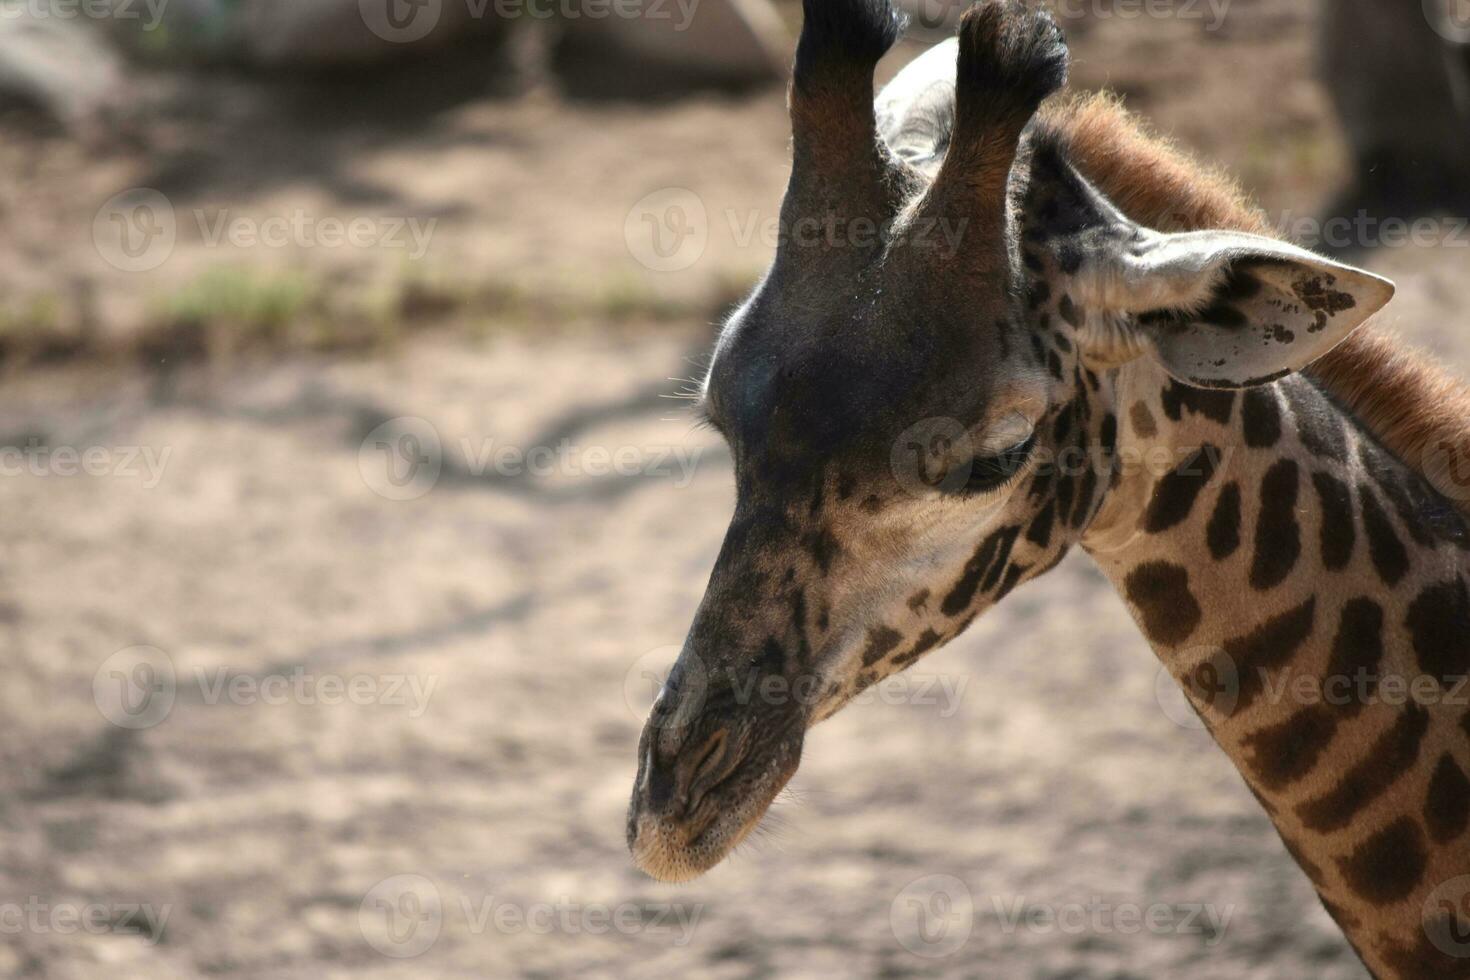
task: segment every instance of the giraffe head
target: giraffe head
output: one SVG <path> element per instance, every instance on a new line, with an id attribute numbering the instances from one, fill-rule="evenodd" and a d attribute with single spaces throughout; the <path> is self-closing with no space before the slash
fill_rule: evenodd
<path id="1" fill-rule="evenodd" d="M 872 89 L 873 68 L 900 31 L 887 0 L 807 0 L 790 95 L 794 153 L 777 255 L 765 279 L 725 325 L 703 387 L 703 409 L 732 449 L 737 489 L 736 510 L 688 639 L 645 725 L 627 832 L 637 865 L 661 880 L 687 880 L 709 869 L 750 832 L 798 766 L 805 732 L 869 686 L 950 640 L 1018 585 L 1050 569 L 1083 534 L 1110 486 L 1118 427 L 1110 405 L 1109 372 L 1117 364 L 1144 358 L 1189 390 L 1257 385 L 1303 366 L 1343 338 L 1392 294 L 1388 283 L 1273 240 L 1232 232 L 1161 233 L 1131 222 L 1078 175 L 1036 111 L 1065 82 L 1067 51 L 1054 21 L 1017 0 L 988 0 L 964 15 L 956 44 L 941 45 L 904 71 L 880 100 L 886 138 L 879 138 Z"/>

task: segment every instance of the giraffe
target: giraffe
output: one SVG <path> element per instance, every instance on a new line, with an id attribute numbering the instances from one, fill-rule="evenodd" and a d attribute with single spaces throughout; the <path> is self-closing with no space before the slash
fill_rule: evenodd
<path id="1" fill-rule="evenodd" d="M 873 69 L 901 28 L 886 0 L 806 0 L 789 97 L 794 156 L 772 268 L 720 331 L 699 404 L 732 449 L 737 494 L 734 515 L 686 641 L 644 727 L 626 833 L 635 864 L 659 880 L 686 881 L 712 868 L 751 831 L 799 765 L 805 732 L 877 681 L 918 661 L 1079 545 L 1115 585 L 1146 638 L 1232 761 L 1367 967 L 1382 977 L 1470 977 L 1470 690 L 1470 494 L 1458 468 L 1470 439 L 1470 394 L 1367 321 L 1393 296 L 1391 282 L 1276 239 L 1232 184 L 1148 135 L 1113 99 L 1063 94 L 1068 54 L 1056 23 L 1021 0 L 986 0 L 965 13 L 956 37 L 914 61 L 873 102 Z"/>

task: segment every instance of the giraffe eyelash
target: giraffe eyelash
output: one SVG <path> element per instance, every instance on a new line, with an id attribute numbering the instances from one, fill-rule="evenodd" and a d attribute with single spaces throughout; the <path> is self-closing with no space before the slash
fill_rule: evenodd
<path id="1" fill-rule="evenodd" d="M 963 489 L 966 494 L 993 493 L 1007 487 L 1022 470 L 1029 459 L 1038 439 L 1034 431 L 1028 438 L 1012 447 L 992 456 L 977 457 L 970 463 L 970 471 Z"/>

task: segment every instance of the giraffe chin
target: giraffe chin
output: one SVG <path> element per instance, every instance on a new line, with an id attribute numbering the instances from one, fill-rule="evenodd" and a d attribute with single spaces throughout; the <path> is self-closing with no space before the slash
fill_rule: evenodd
<path id="1" fill-rule="evenodd" d="M 800 760 L 801 739 L 780 746 L 762 768 L 755 759 L 746 759 L 737 772 L 707 793 L 689 816 L 651 813 L 640 807 L 634 819 L 629 844 L 635 865 L 650 877 L 669 884 L 692 881 L 714 868 L 757 828 L 777 796 L 796 772 Z"/>

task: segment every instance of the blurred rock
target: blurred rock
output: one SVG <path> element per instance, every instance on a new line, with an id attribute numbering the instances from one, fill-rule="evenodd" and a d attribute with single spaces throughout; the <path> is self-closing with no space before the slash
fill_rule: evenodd
<path id="1" fill-rule="evenodd" d="M 119 59 L 90 24 L 78 19 L 65 19 L 54 16 L 38 16 L 9 8 L 0 19 L 0 109 L 19 109 L 68 129 L 80 127 L 122 104 L 126 98 L 126 78 Z"/>
<path id="2" fill-rule="evenodd" d="M 256 66 L 316 69 L 361 66 L 429 53 L 466 37 L 495 35 L 504 31 L 507 21 L 494 16 L 494 6 L 468 0 L 169 0 L 163 14 L 162 41 L 144 44 L 168 56 L 189 59 L 237 61 Z"/>
<path id="3" fill-rule="evenodd" d="M 657 4 L 644 0 L 631 6 L 642 13 L 638 16 L 573 14 L 565 20 L 568 33 L 583 53 L 597 46 L 611 46 L 613 54 L 643 63 L 665 75 L 681 75 L 736 84 L 760 83 L 784 78 L 791 45 L 780 16 L 768 0 L 675 0 Z"/>
<path id="4" fill-rule="evenodd" d="M 1322 5 L 1321 41 L 1324 81 L 1343 124 L 1353 154 L 1357 183 L 1346 206 L 1430 208 L 1470 201 L 1470 18 L 1455 16 L 1467 6 L 1458 0 L 1327 0 Z"/>
<path id="5" fill-rule="evenodd" d="M 169 56 L 190 59 L 237 61 L 253 66 L 315 69 L 363 66 L 432 55 L 451 44 L 478 38 L 500 38 L 516 26 L 553 27 L 592 41 L 595 52 L 646 62 L 655 68 L 742 82 L 781 78 L 787 45 L 781 20 L 768 0 L 595 0 L 219 0 L 167 0 L 160 31 L 141 30 L 143 46 Z M 140 0 L 112 0 L 120 6 Z"/>

